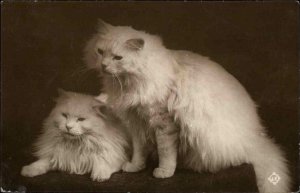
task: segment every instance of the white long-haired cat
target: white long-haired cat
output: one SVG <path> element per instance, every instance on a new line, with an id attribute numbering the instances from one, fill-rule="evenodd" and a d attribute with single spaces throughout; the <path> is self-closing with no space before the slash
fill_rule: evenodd
<path id="1" fill-rule="evenodd" d="M 153 175 L 158 178 L 165 178 L 173 175 L 178 161 L 183 162 L 184 166 L 200 172 L 205 171 L 216 172 L 220 169 L 245 163 L 253 164 L 256 175 L 258 188 L 261 193 L 288 192 L 290 188 L 290 179 L 286 161 L 281 150 L 266 134 L 258 116 L 255 104 L 241 84 L 219 65 L 205 57 L 188 51 L 176 51 L 165 48 L 160 38 L 125 26 L 113 26 L 100 20 L 98 33 L 96 33 L 86 45 L 84 58 L 89 68 L 99 69 L 103 75 L 104 85 L 104 92 L 108 94 L 108 102 L 129 126 L 133 141 L 133 153 L 132 160 L 123 165 L 123 170 L 129 172 L 135 172 L 144 168 L 150 142 L 157 145 L 159 160 L 159 166 L 154 170 Z M 275 184 L 271 183 L 268 179 L 272 174 L 280 176 L 279 182 Z"/>
<path id="2" fill-rule="evenodd" d="M 126 134 L 123 127 L 104 104 L 95 100 L 93 96 L 66 91 L 60 90 L 60 97 L 56 100 L 57 104 L 44 123 L 43 132 L 38 139 L 36 144 L 36 150 L 35 154 L 38 158 L 38 161 L 32 163 L 22 168 L 21 175 L 31 177 L 43 174 L 50 170 L 61 170 L 76 174 L 83 174 L 91 172 L 91 178 L 96 181 L 103 181 L 109 179 L 112 173 L 120 171 L 122 166 L 128 159 L 127 151 L 129 146 L 128 146 Z"/>

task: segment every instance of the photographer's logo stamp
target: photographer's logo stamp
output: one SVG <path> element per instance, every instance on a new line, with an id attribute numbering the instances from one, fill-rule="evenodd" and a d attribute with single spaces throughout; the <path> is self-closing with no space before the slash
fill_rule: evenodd
<path id="1" fill-rule="evenodd" d="M 273 172 L 268 178 L 269 181 L 274 185 L 276 185 L 280 180 L 281 179 L 279 175 L 275 172 Z"/>

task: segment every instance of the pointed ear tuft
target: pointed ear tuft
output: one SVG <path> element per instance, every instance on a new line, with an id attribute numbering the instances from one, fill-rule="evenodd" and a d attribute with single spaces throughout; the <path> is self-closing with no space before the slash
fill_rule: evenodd
<path id="1" fill-rule="evenodd" d="M 68 94 L 66 93 L 68 92 L 61 88 L 58 88 L 57 91 L 60 97 L 61 96 Z"/>
<path id="2" fill-rule="evenodd" d="M 58 96 L 53 99 L 53 101 L 57 103 L 58 102 L 62 99 L 67 97 L 68 95 L 68 91 L 63 90 L 65 89 L 59 88 L 57 90 Z"/>
<path id="3" fill-rule="evenodd" d="M 138 51 L 139 50 L 143 49 L 145 43 L 143 39 L 138 38 L 136 39 L 130 39 L 125 42 L 126 43 L 126 47 L 132 50 Z"/>
<path id="4" fill-rule="evenodd" d="M 57 91 L 59 95 L 59 98 L 72 97 L 70 96 L 76 95 L 76 93 L 71 91 L 67 91 L 63 89 L 59 88 L 58 87 Z"/>
<path id="5" fill-rule="evenodd" d="M 105 104 L 107 103 L 108 95 L 104 93 L 102 93 L 96 97 L 95 98 L 96 100 L 101 102 Z"/>
<path id="6" fill-rule="evenodd" d="M 101 19 L 99 17 L 98 21 L 97 30 L 100 34 L 104 34 L 108 32 L 110 28 L 114 27 L 113 26 L 107 23 Z"/>

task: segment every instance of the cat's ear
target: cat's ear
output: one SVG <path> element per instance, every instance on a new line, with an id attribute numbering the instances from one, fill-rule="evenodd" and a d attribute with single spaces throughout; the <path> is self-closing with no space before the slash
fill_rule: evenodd
<path id="1" fill-rule="evenodd" d="M 67 92 L 68 91 L 63 90 L 65 89 L 59 88 L 57 90 L 58 95 L 61 96 L 65 95 Z"/>
<path id="2" fill-rule="evenodd" d="M 59 88 L 57 90 L 58 95 L 59 96 L 53 99 L 55 101 L 53 102 L 58 102 L 69 97 L 71 94 L 71 92 L 67 91 L 63 90 L 65 89 Z"/>
<path id="3" fill-rule="evenodd" d="M 101 19 L 99 17 L 97 25 L 97 29 L 98 33 L 103 34 L 105 34 L 112 28 L 114 27 L 112 25 L 107 23 Z"/>
<path id="4" fill-rule="evenodd" d="M 66 97 L 71 96 L 72 92 L 64 90 L 65 89 L 59 88 L 57 90 L 59 97 Z"/>
<path id="5" fill-rule="evenodd" d="M 107 118 L 108 108 L 109 107 L 105 105 L 107 102 L 107 98 L 108 98 L 107 94 L 103 93 L 102 93 L 98 96 L 94 97 L 93 105 L 93 109 L 96 113 L 98 115 L 104 118 Z"/>
<path id="6" fill-rule="evenodd" d="M 101 94 L 94 98 L 96 100 L 101 102 L 105 104 L 107 103 L 108 95 L 104 93 L 101 93 Z"/>
<path id="7" fill-rule="evenodd" d="M 99 104 L 101 105 L 96 105 L 92 107 L 94 111 L 95 111 L 97 115 L 103 118 L 107 119 L 110 112 L 110 110 L 107 106 L 102 104 L 103 105 Z"/>
<path id="8" fill-rule="evenodd" d="M 136 51 L 144 49 L 143 48 L 145 43 L 143 39 L 139 38 L 135 39 L 130 39 L 125 42 L 126 46 L 128 49 Z"/>

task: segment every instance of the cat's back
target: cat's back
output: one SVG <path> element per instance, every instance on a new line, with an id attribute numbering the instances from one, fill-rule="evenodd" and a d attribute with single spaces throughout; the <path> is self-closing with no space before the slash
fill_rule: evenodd
<path id="1" fill-rule="evenodd" d="M 239 95 L 247 96 L 248 99 L 248 94 L 244 88 L 236 78 L 228 72 L 220 65 L 209 58 L 189 51 L 181 50 L 173 50 L 172 53 L 176 61 L 179 66 L 180 75 L 182 86 L 186 87 L 190 87 L 195 90 L 200 89 L 202 93 L 212 94 L 220 96 Z"/>
<path id="2" fill-rule="evenodd" d="M 179 66 L 179 72 L 177 78 L 177 91 L 180 99 L 178 106 L 185 107 L 184 110 L 178 110 L 182 117 L 186 117 L 186 109 L 193 109 L 193 115 L 202 116 L 203 112 L 214 119 L 219 119 L 223 123 L 226 118 L 229 122 L 242 114 L 248 114 L 246 122 L 256 122 L 257 117 L 255 110 L 255 104 L 246 90 L 237 79 L 225 70 L 222 66 L 208 58 L 192 52 L 179 50 L 181 51 L 172 51 L 172 54 Z M 241 118 L 242 121 L 245 118 Z"/>
<path id="3" fill-rule="evenodd" d="M 172 50 L 171 52 L 177 63 L 181 68 L 189 73 L 189 75 L 199 75 L 201 74 L 202 76 L 207 75 L 216 75 L 224 77 L 227 76 L 231 76 L 222 66 L 217 63 L 213 61 L 208 57 L 189 51 L 183 50 Z"/>

